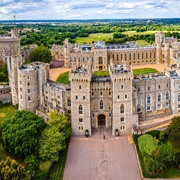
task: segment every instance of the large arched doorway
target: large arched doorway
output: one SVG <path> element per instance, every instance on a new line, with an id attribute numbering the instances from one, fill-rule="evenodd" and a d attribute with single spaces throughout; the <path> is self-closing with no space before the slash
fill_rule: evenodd
<path id="1" fill-rule="evenodd" d="M 102 71 L 103 70 L 103 66 L 99 66 L 99 71 Z"/>
<path id="2" fill-rule="evenodd" d="M 100 125 L 103 126 L 101 125 L 105 126 L 106 124 L 106 116 L 102 114 L 101 113 L 98 117 L 98 126 Z"/>

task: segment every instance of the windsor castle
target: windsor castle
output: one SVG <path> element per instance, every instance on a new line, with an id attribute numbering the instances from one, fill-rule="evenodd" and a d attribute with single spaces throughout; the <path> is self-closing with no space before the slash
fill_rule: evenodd
<path id="1" fill-rule="evenodd" d="M 53 45 L 51 52 L 54 59 L 63 59 L 65 67 L 71 68 L 69 75 L 70 85 L 65 85 L 51 81 L 49 71 L 49 64 L 46 63 L 36 62 L 26 65 L 21 54 L 21 50 L 19 32 L 17 29 L 11 29 L 11 36 L 0 36 L 0 60 L 7 64 L 12 97 L 12 105 L 18 104 L 20 110 L 25 109 L 41 115 L 48 121 L 48 113 L 52 110 L 56 110 L 60 113 L 68 116 L 71 122 L 73 135 L 84 135 L 86 129 L 92 135 L 92 129 L 101 126 L 112 129 L 112 136 L 117 131 L 121 134 L 131 133 L 133 128 L 138 126 L 141 121 L 153 120 L 158 117 L 164 117 L 168 115 L 174 115 L 180 111 L 180 44 L 175 37 L 166 38 L 163 32 L 159 32 L 155 33 L 155 44 L 151 46 L 147 46 L 141 47 L 132 42 L 125 44 L 107 44 L 100 42 L 82 45 L 72 44 L 65 40 L 64 45 Z M 164 70 L 164 72 L 134 77 L 131 67 L 140 64 L 164 64 L 169 66 L 169 70 Z M 109 71 L 109 75 L 105 77 L 100 77 L 94 76 L 94 71 Z"/>

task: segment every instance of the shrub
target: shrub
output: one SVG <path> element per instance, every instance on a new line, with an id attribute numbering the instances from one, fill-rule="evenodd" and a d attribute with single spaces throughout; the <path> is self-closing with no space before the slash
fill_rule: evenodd
<path id="1" fill-rule="evenodd" d="M 173 158 L 173 162 L 175 163 L 175 167 L 179 168 L 180 170 L 180 152 L 179 152 L 175 154 Z"/>
<path id="2" fill-rule="evenodd" d="M 158 140 L 160 132 L 159 130 L 153 130 L 155 131 L 150 131 L 144 134 L 150 134 L 152 136 L 157 138 Z"/>
<path id="3" fill-rule="evenodd" d="M 39 165 L 39 167 L 40 171 L 45 172 L 45 171 L 49 171 L 50 167 L 51 167 L 52 163 L 51 161 L 47 161 L 42 163 Z"/>

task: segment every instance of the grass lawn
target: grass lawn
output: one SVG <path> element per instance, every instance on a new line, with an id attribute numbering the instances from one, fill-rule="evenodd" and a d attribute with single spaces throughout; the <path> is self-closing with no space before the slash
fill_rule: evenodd
<path id="1" fill-rule="evenodd" d="M 68 72 L 63 73 L 58 77 L 59 78 L 55 81 L 63 84 L 70 84 L 69 77 L 69 70 Z"/>
<path id="2" fill-rule="evenodd" d="M 69 141 L 67 142 L 67 146 L 62 152 L 61 150 L 58 162 L 54 163 L 51 168 L 50 170 L 49 177 L 50 180 L 61 180 L 63 179 L 63 175 L 66 162 L 67 155 L 68 151 Z"/>
<path id="3" fill-rule="evenodd" d="M 89 37 L 75 38 L 77 39 L 75 39 L 78 44 L 88 43 L 92 43 L 92 41 L 98 41 L 109 40 L 109 38 L 113 38 L 113 33 L 93 33 L 95 34 L 90 34 Z"/>
<path id="4" fill-rule="evenodd" d="M 137 44 L 141 46 L 150 45 L 147 41 L 143 40 L 137 40 L 136 43 L 139 43 Z"/>
<path id="5" fill-rule="evenodd" d="M 143 74 L 153 73 L 157 73 L 159 71 L 153 68 L 139 68 L 137 69 L 133 69 L 134 76 L 136 76 L 140 74 L 144 75 Z"/>
<path id="6" fill-rule="evenodd" d="M 2 121 L 13 116 L 16 112 L 17 110 L 14 106 L 7 104 L 9 105 L 4 105 L 4 106 L 0 108 L 0 123 L 1 125 Z"/>
<path id="7" fill-rule="evenodd" d="M 109 75 L 109 71 L 95 71 L 93 74 L 100 77 L 108 77 Z"/>

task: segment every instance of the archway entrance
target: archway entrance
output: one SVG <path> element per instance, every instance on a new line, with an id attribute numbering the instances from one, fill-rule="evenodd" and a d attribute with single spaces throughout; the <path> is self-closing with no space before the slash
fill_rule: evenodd
<path id="1" fill-rule="evenodd" d="M 100 125 L 103 126 L 101 125 L 105 126 L 106 124 L 106 116 L 102 114 L 101 113 L 98 117 L 98 126 Z"/>
<path id="2" fill-rule="evenodd" d="M 101 66 L 99 66 L 99 71 L 102 71 L 103 69 L 103 67 Z"/>

